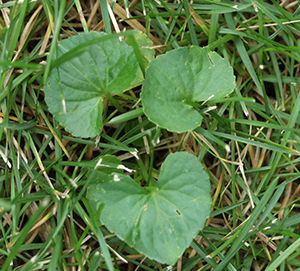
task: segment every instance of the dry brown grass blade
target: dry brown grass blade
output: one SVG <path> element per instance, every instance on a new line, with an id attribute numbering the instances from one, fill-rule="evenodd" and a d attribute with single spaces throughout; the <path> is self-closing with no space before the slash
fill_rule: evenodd
<path id="1" fill-rule="evenodd" d="M 116 32 L 116 33 L 120 33 L 121 32 L 118 24 L 114 14 L 112 10 L 110 5 L 108 4 L 107 3 L 107 7 L 111 20 Z M 122 38 L 123 37 L 119 37 L 120 41 Z"/>
<path id="2" fill-rule="evenodd" d="M 299 184 L 291 197 L 290 196 L 289 203 L 293 202 L 296 198 L 299 198 L 300 190 L 300 186 Z"/>
<path id="3" fill-rule="evenodd" d="M 51 33 L 51 29 L 52 29 L 50 25 L 48 25 L 46 32 L 44 36 L 42 45 L 39 51 L 39 55 L 44 54 L 48 44 L 50 37 Z"/>
<path id="4" fill-rule="evenodd" d="M 30 18 L 25 27 L 20 38 L 19 43 L 18 49 L 16 54 L 13 60 L 14 62 L 17 58 L 18 60 L 19 55 L 23 49 L 24 46 L 35 24 L 37 19 L 41 12 L 44 6 L 40 5 L 38 7 Z"/>
<path id="5" fill-rule="evenodd" d="M 294 20 L 292 21 L 282 22 L 283 25 L 286 25 L 298 23 L 300 22 L 300 20 Z M 278 24 L 276 23 L 267 23 L 269 24 L 264 24 L 263 27 L 267 27 L 278 26 Z M 249 26 L 248 28 L 251 29 L 257 29 L 261 26 L 257 25 L 252 25 L 254 26 Z M 238 28 L 236 30 L 240 31 L 247 30 L 247 28 Z"/>
<path id="6" fill-rule="evenodd" d="M 250 190 L 250 188 L 245 174 L 244 169 L 243 159 L 239 149 L 239 145 L 236 141 L 236 148 L 238 153 L 239 167 L 241 174 L 242 174 L 242 178 L 246 186 L 248 194 L 250 201 L 252 209 L 253 208 L 255 207 Z M 247 146 L 244 148 L 247 149 Z"/>
<path id="7" fill-rule="evenodd" d="M 2 7 L 1 12 L 3 16 L 4 21 L 7 28 L 10 26 L 9 10 L 8 8 L 3 8 Z M 4 1 L 0 0 L 0 4 L 3 4 L 3 2 Z"/>
<path id="8" fill-rule="evenodd" d="M 201 27 L 204 33 L 208 36 L 209 34 L 209 30 L 205 22 L 201 17 L 201 16 L 197 14 L 190 4 L 191 3 L 188 3 L 189 9 L 190 12 L 197 25 Z"/>
<path id="9" fill-rule="evenodd" d="M 284 218 L 284 210 L 288 203 L 290 199 L 292 192 L 293 186 L 293 182 L 289 182 L 291 183 L 288 183 L 286 190 L 285 195 L 281 203 L 280 209 L 283 209 L 279 212 L 278 216 L 278 219 L 281 220 Z"/>
<path id="10" fill-rule="evenodd" d="M 38 17 L 38 16 L 42 10 L 43 6 L 41 4 L 35 11 L 27 23 L 20 38 L 19 43 L 18 49 L 15 54 L 13 58 L 12 62 L 14 62 L 18 59 L 20 54 L 22 51 L 25 44 Z M 6 86 L 9 81 L 14 69 L 15 68 L 13 68 L 8 71 L 4 82 L 4 86 Z"/>
<path id="11" fill-rule="evenodd" d="M 53 215 L 49 212 L 52 212 L 52 208 L 44 217 L 39 220 L 39 222 L 34 225 L 35 226 L 31 228 L 30 232 L 37 230 L 37 233 L 43 242 L 46 242 L 50 236 L 50 231 L 52 227 L 50 222 L 47 220 Z M 32 202 L 28 207 L 26 210 L 26 215 L 30 218 L 38 209 L 38 205 L 35 203 L 37 202 Z M 31 243 L 31 241 L 27 239 L 27 243 Z"/>
<path id="12" fill-rule="evenodd" d="M 61 140 L 58 136 L 53 128 L 50 124 L 48 120 L 46 120 L 47 125 L 50 131 L 53 135 L 56 140 L 62 149 L 63 151 L 70 160 L 71 158 L 71 157 L 64 145 Z"/>
<path id="13" fill-rule="evenodd" d="M 97 11 L 100 7 L 100 1 L 96 1 L 91 9 L 91 11 L 88 18 L 87 25 L 90 30 L 91 26 L 91 25 L 97 13 Z"/>
<path id="14" fill-rule="evenodd" d="M 256 234 L 264 244 L 266 244 L 272 249 L 275 251 L 277 250 L 277 246 L 276 245 L 271 239 L 261 232 L 257 232 Z"/>
<path id="15" fill-rule="evenodd" d="M 239 165 L 239 162 L 237 162 L 231 161 L 221 157 L 221 156 L 218 152 L 212 145 L 205 137 L 198 133 L 194 132 L 193 134 L 194 134 L 203 142 L 210 148 L 215 155 L 219 158 L 227 172 L 229 176 L 231 176 L 231 172 L 226 163 L 237 165 Z"/>
<path id="16" fill-rule="evenodd" d="M 19 168 L 20 155 L 21 156 L 27 165 L 28 161 L 24 153 L 20 147 L 19 144 L 16 139 L 12 136 L 13 145 L 15 146 L 18 151 L 18 170 Z M 11 165 L 5 154 L 0 150 L 0 154 L 5 163 L 7 163 L 8 167 L 11 168 Z M 3 123 L 3 119 L 4 118 L 0 117 L 0 123 Z M 19 121 L 17 118 L 13 117 L 13 119 Z M 4 116 L 3 113 L 0 113 L 0 116 Z M 6 130 L 8 129 L 4 128 L 5 133 L 8 131 Z"/>

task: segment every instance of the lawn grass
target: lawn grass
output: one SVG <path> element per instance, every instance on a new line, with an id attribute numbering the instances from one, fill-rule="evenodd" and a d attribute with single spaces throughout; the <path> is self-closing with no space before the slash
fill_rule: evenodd
<path id="1" fill-rule="evenodd" d="M 0 1 L 1 78 L 0 147 L 0 267 L 4 270 L 157 270 L 171 270 L 168 266 L 145 257 L 99 225 L 97 216 L 92 212 L 84 193 L 93 175 L 86 173 L 95 166 L 95 159 L 101 155 L 110 154 L 117 156 L 125 166 L 137 170 L 131 175 L 136 181 L 147 180 L 150 172 L 156 179 L 162 162 L 170 152 L 187 151 L 199 157 L 210 177 L 213 202 L 211 214 L 205 226 L 172 270 L 295 270 L 300 267 L 299 196 L 300 129 L 299 62 L 300 9 L 297 1 L 232 1 L 156 1 L 152 0 L 132 1 L 93 0 L 87 1 L 46 0 L 38 1 Z M 49 75 L 56 43 L 70 36 L 93 30 L 113 33 L 133 29 L 146 33 L 153 43 L 157 55 L 176 48 L 193 45 L 207 46 L 227 59 L 234 69 L 237 85 L 231 96 L 218 102 L 216 108 L 205 115 L 202 126 L 192 132 L 177 134 L 162 130 L 159 144 L 149 149 L 148 143 L 157 136 L 149 126 L 149 122 L 140 109 L 132 113 L 136 123 L 129 119 L 108 123 L 111 118 L 142 106 L 139 98 L 140 86 L 115 97 L 119 110 L 105 100 L 107 121 L 100 136 L 89 139 L 75 138 L 53 119 L 44 100 L 43 84 Z M 139 151 L 140 161 L 133 158 L 135 149 Z M 215 105 L 208 101 L 207 106 Z"/>

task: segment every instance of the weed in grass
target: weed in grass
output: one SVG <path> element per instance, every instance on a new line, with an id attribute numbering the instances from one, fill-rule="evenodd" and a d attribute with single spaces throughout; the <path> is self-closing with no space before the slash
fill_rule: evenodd
<path id="1" fill-rule="evenodd" d="M 144 187 L 160 182 L 159 170 L 169 159 L 168 153 L 190 153 L 198 157 L 209 177 L 212 191 L 212 210 L 205 225 L 174 266 L 177 270 L 280 270 L 296 270 L 299 266 L 299 111 L 300 107 L 298 69 L 299 56 L 298 43 L 299 28 L 298 23 L 299 8 L 297 1 L 284 1 L 279 4 L 275 1 L 179 1 L 80 1 L 26 1 L 1 1 L 0 37 L 1 43 L 0 68 L 0 94 L 1 108 L 0 139 L 1 170 L 0 179 L 1 210 L 0 237 L 0 265 L 3 270 L 19 269 L 26 270 L 56 269 L 127 270 L 168 270 L 168 266 L 152 260 L 129 246 L 99 222 L 99 215 L 94 212 L 85 196 L 87 188 L 93 184 L 95 167 L 100 158 L 112 156 L 127 169 L 136 170 L 119 176 Z M 51 71 L 68 59 L 58 59 L 56 53 L 59 44 L 67 41 L 69 36 L 80 35 L 93 31 L 114 34 L 117 45 L 120 36 L 126 36 L 139 64 L 136 81 L 132 80 L 126 92 L 103 97 L 102 122 L 95 138 L 76 138 L 63 128 L 50 112 L 45 101 L 43 86 Z M 206 101 L 205 105 L 198 104 L 199 100 L 186 101 L 202 118 L 201 125 L 192 132 L 176 133 L 150 125 L 143 111 L 143 101 L 139 100 L 141 91 L 141 81 L 147 73 L 144 49 L 149 51 L 148 60 L 153 61 L 154 49 L 159 58 L 166 57 L 180 47 L 188 47 L 192 45 L 206 47 L 216 52 L 232 65 L 237 84 L 229 98 Z M 124 28 L 144 32 L 154 45 L 147 43 L 139 52 L 139 41 L 132 39 L 132 31 L 121 32 Z M 65 55 L 69 59 L 86 49 L 78 48 Z M 190 203 L 187 208 L 191 212 L 194 208 Z M 136 147 L 140 159 L 135 159 Z M 56 98 L 61 102 L 61 91 Z M 136 126 L 127 124 L 134 121 Z M 84 109 L 79 117 L 84 117 Z M 192 220 L 197 217 L 196 211 Z"/>

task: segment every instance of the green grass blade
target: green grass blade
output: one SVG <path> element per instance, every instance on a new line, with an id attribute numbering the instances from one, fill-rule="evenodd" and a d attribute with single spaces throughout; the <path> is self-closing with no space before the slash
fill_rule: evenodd
<path id="1" fill-rule="evenodd" d="M 137 109 L 127 112 L 116 117 L 115 117 L 108 122 L 111 124 L 115 124 L 125 122 L 136 118 L 142 115 L 143 115 L 143 108 L 138 108 L 140 109 Z"/>
<path id="2" fill-rule="evenodd" d="M 290 246 L 273 261 L 267 266 L 265 270 L 267 271 L 271 271 L 276 270 L 277 267 L 281 264 L 294 252 L 298 250 L 299 250 L 300 244 L 300 238 L 299 238 L 293 242 Z"/>
<path id="3" fill-rule="evenodd" d="M 52 59 L 54 58 L 54 54 L 56 47 L 58 37 L 59 37 L 61 25 L 63 21 L 64 13 L 66 4 L 66 0 L 61 0 L 60 3 L 60 5 L 58 17 L 56 21 L 55 26 L 54 32 L 50 49 L 49 54 L 47 58 L 47 65 L 46 65 L 44 74 L 43 78 L 43 82 L 47 82 L 46 81 L 50 72 L 52 63 Z"/>
<path id="4" fill-rule="evenodd" d="M 33 226 L 38 220 L 38 219 L 42 214 L 49 207 L 46 199 L 45 201 L 41 203 L 38 209 L 28 221 L 25 226 L 24 226 L 20 232 L 17 237 L 17 239 L 12 247 L 8 256 L 2 266 L 2 270 L 9 270 L 10 268 L 11 263 L 15 258 L 18 253 L 20 248 L 26 239 L 28 235 L 28 233 Z"/>
<path id="5" fill-rule="evenodd" d="M 231 259 L 235 256 L 237 252 L 244 243 L 246 238 L 249 233 L 249 231 L 255 224 L 255 222 L 261 214 L 265 208 L 265 207 L 272 196 L 276 187 L 277 183 L 277 181 L 273 181 L 270 185 L 268 189 L 263 196 L 260 201 L 255 208 L 250 217 L 243 227 L 238 238 L 237 238 L 228 252 L 225 256 L 225 259 L 220 263 L 218 265 L 214 270 L 217 271 L 222 271 L 227 266 Z"/>
<path id="6" fill-rule="evenodd" d="M 101 12 L 104 23 L 105 32 L 108 34 L 112 34 L 112 30 L 111 25 L 110 18 L 107 5 L 108 5 L 108 1 L 104 0 L 99 0 L 100 2 Z"/>

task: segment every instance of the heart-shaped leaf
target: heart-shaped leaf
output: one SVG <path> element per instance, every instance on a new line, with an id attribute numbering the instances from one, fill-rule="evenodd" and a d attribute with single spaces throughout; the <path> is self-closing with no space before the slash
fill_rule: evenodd
<path id="1" fill-rule="evenodd" d="M 87 46 L 85 51 L 65 62 L 58 67 L 52 70 L 46 83 L 44 89 L 49 110 L 62 125 L 75 136 L 86 137 L 92 137 L 100 134 L 102 127 L 102 122 L 103 98 L 111 93 L 120 94 L 132 86 L 137 74 L 138 66 L 133 50 L 125 42 L 121 42 L 117 37 Z M 57 58 L 79 45 L 105 34 L 96 32 L 91 32 L 78 35 L 62 41 L 58 44 L 55 56 Z"/>
<path id="2" fill-rule="evenodd" d="M 110 182 L 94 184 L 88 188 L 87 197 L 90 201 L 92 207 L 96 210 L 105 203 L 100 216 L 100 220 L 110 231 L 114 232 L 121 239 L 141 253 L 162 263 L 174 264 L 184 251 L 190 244 L 192 240 L 203 227 L 209 215 L 211 206 L 210 187 L 208 177 L 201 164 L 194 155 L 184 152 L 169 155 L 162 165 L 157 187 L 141 187 L 128 176 L 116 173 L 110 175 Z"/>
<path id="3" fill-rule="evenodd" d="M 199 113 L 191 104 L 208 99 L 213 95 L 213 99 L 219 99 L 231 93 L 235 86 L 235 79 L 232 68 L 227 61 L 216 53 L 210 51 L 206 48 L 202 48 L 195 46 L 187 48 L 181 48 L 168 52 L 167 54 L 158 56 L 155 60 L 151 61 L 146 71 L 145 80 L 143 85 L 141 97 L 145 113 L 150 120 L 161 127 L 176 132 L 182 132 L 192 130 L 201 124 L 203 118 Z"/>

